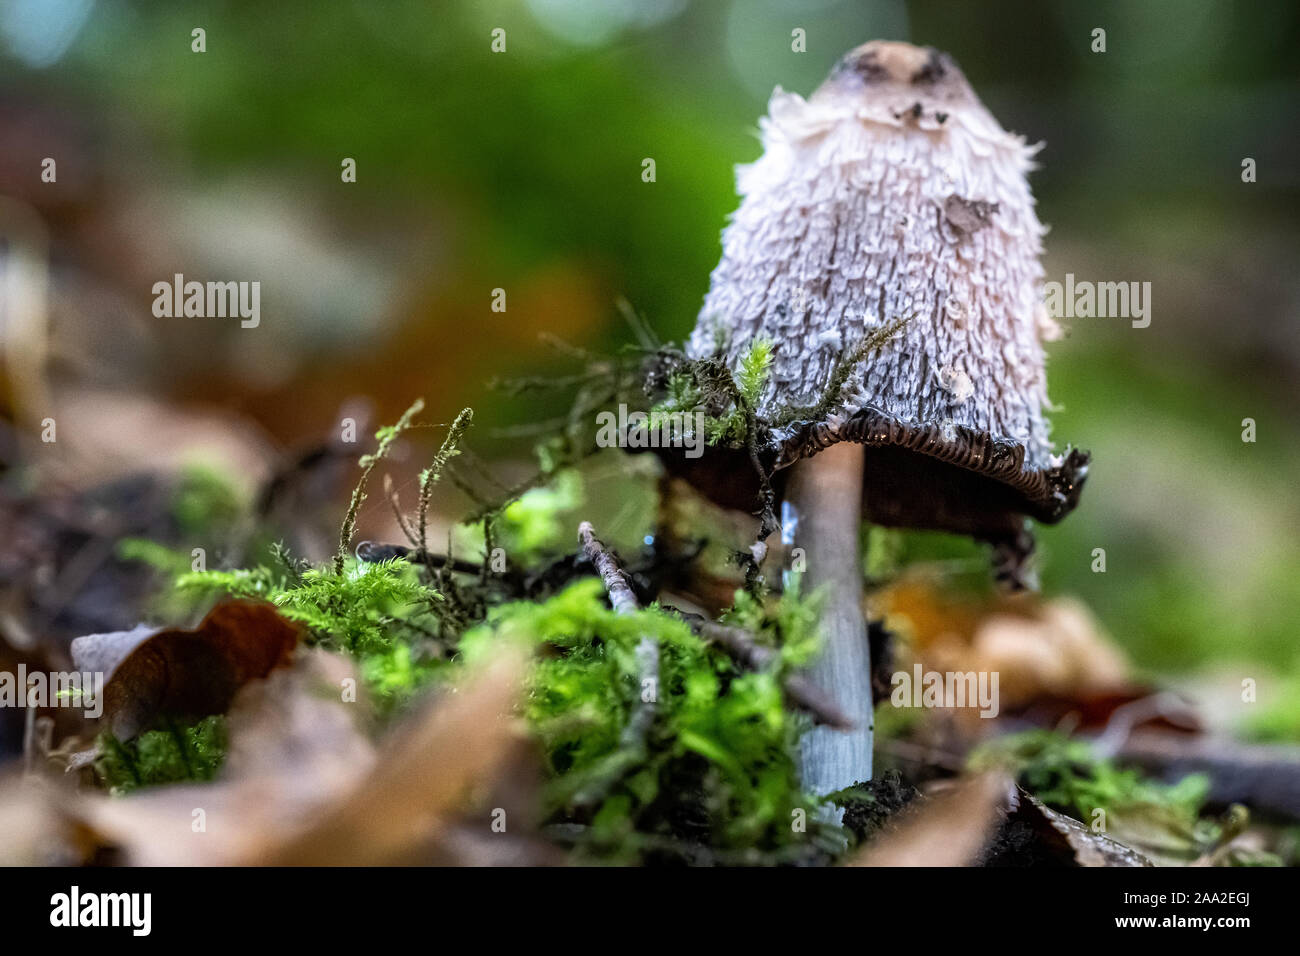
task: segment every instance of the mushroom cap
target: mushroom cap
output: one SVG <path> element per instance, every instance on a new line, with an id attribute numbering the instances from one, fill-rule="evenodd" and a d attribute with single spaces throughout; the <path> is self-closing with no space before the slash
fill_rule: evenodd
<path id="1" fill-rule="evenodd" d="M 757 412 L 769 421 L 789 419 L 791 411 L 822 406 L 825 413 L 787 423 L 776 433 L 772 461 L 777 471 L 840 440 L 867 446 L 866 517 L 881 524 L 950 530 L 995 540 L 1022 534 L 1025 516 L 1048 522 L 1058 520 L 1076 504 L 1089 457 L 1077 451 L 1055 457 L 1049 438 L 1043 340 L 1056 332 L 1042 300 L 1042 235 L 1027 177 L 1036 147 L 1005 131 L 982 105 L 952 58 L 938 50 L 876 40 L 848 52 L 810 99 L 776 89 L 761 127 L 764 154 L 736 172 L 742 202 L 723 233 L 723 253 L 686 352 L 692 358 L 718 357 L 734 369 L 756 339 L 770 339 L 777 347 Z M 897 320 L 906 320 L 901 331 L 854 366 L 838 396 L 827 396 L 833 368 L 857 343 Z"/>

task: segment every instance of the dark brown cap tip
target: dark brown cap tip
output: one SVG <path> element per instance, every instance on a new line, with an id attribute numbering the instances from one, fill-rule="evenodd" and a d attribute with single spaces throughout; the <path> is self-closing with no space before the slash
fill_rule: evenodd
<path id="1" fill-rule="evenodd" d="M 961 72 L 954 60 L 947 54 L 931 47 L 922 47 L 903 42 L 877 40 L 858 46 L 842 57 L 830 75 L 827 85 L 848 83 L 875 86 L 912 87 L 920 93 L 944 97 L 952 97 L 969 89 Z"/>

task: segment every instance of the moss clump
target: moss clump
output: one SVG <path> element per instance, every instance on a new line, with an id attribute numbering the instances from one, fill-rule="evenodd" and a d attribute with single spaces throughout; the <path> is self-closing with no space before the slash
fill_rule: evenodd
<path id="1" fill-rule="evenodd" d="M 381 716 L 389 716 L 413 698 L 423 688 L 427 686 L 448 668 L 449 662 L 441 652 L 425 643 L 397 642 L 387 649 L 360 656 L 361 674 L 370 695 L 375 701 Z"/>
<path id="2" fill-rule="evenodd" d="M 797 669 L 810 666 L 820 649 L 818 594 L 806 597 L 801 593 L 801 575 L 793 576 L 780 600 L 773 602 L 764 602 L 745 590 L 735 592 L 734 605 L 721 613 L 719 619 L 721 623 L 741 628 L 753 634 L 757 643 L 780 650 L 783 666 L 787 669 Z"/>
<path id="3" fill-rule="evenodd" d="M 1300 740 L 1300 673 L 1282 680 L 1276 692 L 1271 695 L 1272 703 L 1261 707 L 1261 712 L 1245 722 L 1243 729 L 1246 736 L 1253 740 L 1272 743 L 1293 743 Z"/>
<path id="4" fill-rule="evenodd" d="M 566 468 L 556 473 L 548 485 L 530 489 L 505 507 L 495 526 L 500 538 L 499 543 L 517 563 L 527 565 L 562 552 L 571 546 L 572 532 L 565 529 L 559 520 L 561 515 L 575 512 L 584 502 L 584 491 L 581 478 L 576 470 Z"/>
<path id="5" fill-rule="evenodd" d="M 801 792 L 794 755 L 808 719 L 787 705 L 781 686 L 786 673 L 807 663 L 816 652 L 816 609 L 792 588 L 778 601 L 767 600 L 759 588 L 740 592 L 726 619 L 775 652 L 770 668 L 748 672 L 696 635 L 684 618 L 654 606 L 626 615 L 609 608 L 603 586 L 573 551 L 572 514 L 584 501 L 580 480 L 568 457 L 541 449 L 545 485 L 526 483 L 482 517 L 484 554 L 505 544 L 510 567 L 473 569 L 415 546 L 403 557 L 370 564 L 348 556 L 325 567 L 309 568 L 276 547 L 250 568 L 192 571 L 186 556 L 138 543 L 130 552 L 169 572 L 178 592 L 199 603 L 218 593 L 268 601 L 309 631 L 307 642 L 353 655 L 381 716 L 392 716 L 423 687 L 455 680 L 462 667 L 498 653 L 503 641 L 521 641 L 533 651 L 522 713 L 542 749 L 547 780 L 541 810 L 549 836 L 574 849 L 576 858 L 606 862 L 738 863 L 749 864 L 826 862 L 840 842 L 816 812 L 822 802 Z M 152 732 L 131 743 L 105 739 L 104 778 L 118 790 L 209 773 L 197 743 L 182 749 Z M 759 344 L 727 381 L 750 416 L 770 365 L 771 348 Z M 416 404 L 394 428 L 380 431 L 377 451 L 362 460 L 365 479 L 398 434 L 415 426 Z M 658 682 L 645 687 L 635 647 L 647 636 L 660 648 Z M 353 497 L 340 539 L 349 540 L 364 479 Z M 422 481 L 421 509 L 427 508 L 435 469 Z M 455 442 L 449 437 L 436 469 L 450 460 Z M 653 702 L 652 721 L 631 720 Z"/>
<path id="6" fill-rule="evenodd" d="M 790 661 L 784 650 L 777 672 L 744 673 L 695 635 L 683 620 L 654 608 L 620 616 L 605 606 L 600 581 L 587 578 L 542 603 L 512 603 L 494 610 L 488 623 L 465 634 L 460 649 L 467 663 L 494 655 L 503 640 L 521 640 L 538 651 L 530 677 L 524 715 L 545 750 L 550 779 L 546 812 L 572 835 L 583 855 L 617 861 L 667 857 L 686 862 L 742 850 L 752 863 L 808 851 L 814 843 L 791 822 L 817 803 L 801 793 L 792 754 L 803 721 L 785 710 L 779 680 Z M 643 693 L 635 647 L 644 635 L 654 637 L 660 648 L 660 680 L 655 695 L 655 718 L 644 749 L 629 752 L 622 734 Z"/>
<path id="7" fill-rule="evenodd" d="M 1172 786 L 1145 779 L 1137 770 L 1117 768 L 1111 761 L 1097 758 L 1086 741 L 1072 739 L 1049 730 L 1032 730 L 999 738 L 974 751 L 970 759 L 971 768 L 978 770 L 1002 765 L 1015 774 L 1020 785 L 1047 804 L 1087 822 L 1096 809 L 1112 812 L 1142 804 L 1161 806 L 1191 826 L 1196 823 L 1208 792 L 1209 782 L 1204 775 L 1190 775 Z"/>
<path id="8" fill-rule="evenodd" d="M 230 571 L 187 572 L 176 579 L 179 590 L 201 596 L 219 593 L 264 600 L 274 604 L 285 617 L 308 627 L 307 643 L 350 654 L 359 661 L 361 676 L 381 715 L 389 715 L 431 682 L 447 665 L 459 633 L 439 591 L 421 581 L 419 569 L 402 559 L 370 564 L 348 558 L 341 576 L 323 568 L 289 572 L 264 566 Z"/>
<path id="9" fill-rule="evenodd" d="M 1277 855 L 1232 843 L 1250 824 L 1248 808 L 1234 803 L 1218 819 L 1201 816 L 1209 787 L 1209 778 L 1196 773 L 1170 786 L 1147 779 L 1134 770 L 1117 768 L 1111 761 L 1095 757 L 1089 744 L 1043 729 L 1002 737 L 973 752 L 969 762 L 974 771 L 1000 766 L 1014 773 L 1020 785 L 1044 803 L 1070 815 L 1119 842 L 1137 850 L 1158 865 L 1275 866 L 1281 862 Z"/>
<path id="10" fill-rule="evenodd" d="M 755 438 L 758 404 L 768 380 L 775 350 L 774 343 L 766 339 L 755 339 L 737 364 L 734 374 L 719 360 L 692 361 L 676 356 L 667 357 L 675 367 L 667 376 L 664 395 L 650 412 L 650 427 L 655 429 L 668 415 L 703 413 L 706 444 L 743 447 Z"/>
<path id="11" fill-rule="evenodd" d="M 312 568 L 292 578 L 262 566 L 249 570 L 192 572 L 182 575 L 176 583 L 182 590 L 223 592 L 237 596 L 261 598 L 275 604 L 284 616 L 310 628 L 315 644 L 363 656 L 389 651 L 396 642 L 437 635 L 439 624 L 438 605 L 443 599 L 438 592 L 420 581 L 414 568 L 405 559 L 369 564 L 349 558 L 341 575 Z"/>
<path id="12" fill-rule="evenodd" d="M 179 724 L 169 720 L 160 728 L 145 732 L 130 741 L 121 741 L 108 732 L 102 733 L 98 741 L 101 755 L 96 762 L 96 769 L 113 794 L 122 794 L 144 787 L 173 783 L 212 780 L 224 762 L 227 742 L 224 716 L 213 715 L 191 724 Z"/>
<path id="13" fill-rule="evenodd" d="M 184 536 L 191 537 L 208 535 L 233 527 L 241 514 L 244 506 L 230 482 L 218 471 L 209 467 L 196 465 L 185 469 L 173 494 L 171 506 L 172 515 Z"/>

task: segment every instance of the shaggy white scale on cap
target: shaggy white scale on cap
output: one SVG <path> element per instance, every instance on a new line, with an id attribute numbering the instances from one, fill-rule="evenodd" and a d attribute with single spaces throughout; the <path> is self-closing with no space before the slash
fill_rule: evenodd
<path id="1" fill-rule="evenodd" d="M 760 413 L 775 418 L 792 407 L 816 405 L 839 357 L 870 333 L 900 318 L 909 320 L 903 331 L 853 371 L 831 425 L 869 406 L 902 424 L 939 425 L 950 435 L 953 423 L 1024 447 L 1024 467 L 1043 470 L 1054 464 L 1042 410 L 1048 406 L 1041 335 L 1050 323 L 1041 304 L 1041 226 L 1026 178 L 1036 148 L 1004 130 L 979 101 L 955 63 L 946 54 L 901 43 L 872 42 L 848 53 L 810 100 L 776 89 L 762 125 L 763 156 L 738 170 L 737 185 L 743 200 L 724 233 L 724 252 L 687 351 L 694 357 L 712 356 L 720 340 L 732 367 L 757 337 L 772 339 L 778 347 Z"/>

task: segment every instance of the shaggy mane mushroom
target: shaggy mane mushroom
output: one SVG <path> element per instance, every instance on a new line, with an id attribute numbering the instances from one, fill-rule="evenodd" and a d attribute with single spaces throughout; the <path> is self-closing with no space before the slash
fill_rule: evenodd
<path id="1" fill-rule="evenodd" d="M 1042 342 L 1053 328 L 1042 301 L 1041 226 L 1026 177 L 1036 148 L 1006 132 L 983 106 L 952 59 L 940 51 L 878 40 L 848 52 L 810 99 L 776 89 L 761 125 L 764 155 L 736 173 L 741 203 L 723 234 L 723 250 L 686 356 L 736 367 L 758 339 L 776 345 L 769 376 L 754 412 L 763 425 L 761 448 L 713 448 L 697 461 L 667 454 L 668 468 L 720 504 L 752 511 L 765 478 L 781 504 L 783 541 L 804 551 L 806 586 L 822 590 L 824 653 L 810 674 L 858 724 L 850 733 L 820 727 L 804 737 L 802 759 L 805 785 L 813 792 L 828 793 L 871 777 L 872 706 L 859 539 L 862 518 L 886 526 L 946 530 L 992 543 L 998 579 L 1012 587 L 1027 586 L 1026 561 L 1033 548 L 1027 519 L 1054 523 L 1074 508 L 1087 472 L 1088 455 L 1077 451 L 1054 455 L 1043 410 L 1048 407 Z M 901 331 L 874 348 L 862 348 L 891 324 L 901 322 Z"/>

